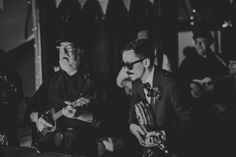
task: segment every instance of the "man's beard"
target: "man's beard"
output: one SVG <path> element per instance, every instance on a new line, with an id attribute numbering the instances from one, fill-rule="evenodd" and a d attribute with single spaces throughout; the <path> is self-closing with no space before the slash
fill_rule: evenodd
<path id="1" fill-rule="evenodd" d="M 78 65 L 76 61 L 72 62 L 70 62 L 66 59 L 62 59 L 62 61 L 61 59 L 59 63 L 62 70 L 68 73 L 70 73 L 76 70 L 77 70 L 77 65 Z"/>

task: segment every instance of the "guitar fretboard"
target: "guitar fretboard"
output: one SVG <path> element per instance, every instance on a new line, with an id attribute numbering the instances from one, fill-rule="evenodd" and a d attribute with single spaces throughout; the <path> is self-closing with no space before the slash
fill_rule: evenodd
<path id="1" fill-rule="evenodd" d="M 229 78 L 236 74 L 236 73 L 234 73 L 232 74 L 226 75 L 217 79 L 210 81 L 209 84 L 213 84 L 218 82 L 227 78 Z"/>
<path id="2" fill-rule="evenodd" d="M 63 108 L 57 112 L 52 115 L 52 117 L 53 121 L 57 120 L 59 118 L 63 115 L 63 110 L 67 108 L 65 107 Z M 80 104 L 81 102 L 79 101 L 82 101 L 80 98 L 79 100 L 77 100 L 76 104 L 72 104 L 72 106 L 77 107 L 81 107 L 87 105 L 87 103 L 90 103 L 90 99 L 87 99 L 83 100 L 84 102 L 86 104 Z"/>
<path id="3" fill-rule="evenodd" d="M 62 109 L 54 114 L 53 113 L 52 118 L 54 121 L 61 117 L 63 114 L 63 112 L 61 112 L 65 109 L 64 108 Z"/>

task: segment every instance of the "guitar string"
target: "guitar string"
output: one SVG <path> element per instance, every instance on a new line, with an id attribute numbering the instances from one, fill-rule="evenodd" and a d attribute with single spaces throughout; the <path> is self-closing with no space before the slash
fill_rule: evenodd
<path id="1" fill-rule="evenodd" d="M 54 115 L 52 115 L 52 118 L 53 120 L 56 120 L 59 118 L 63 115 L 63 110 L 66 109 L 66 107 L 62 108 L 60 111 L 56 112 Z M 89 99 L 86 99 L 86 101 L 85 101 L 85 105 L 87 105 L 87 103 L 89 103 L 90 101 Z M 78 104 L 80 104 L 80 105 L 78 105 L 79 106 L 75 105 L 76 106 L 78 107 L 81 106 L 81 104 L 79 100 L 79 103 L 77 102 Z M 77 101 L 78 101 L 78 100 Z M 74 106 L 74 105 L 73 105 Z"/>

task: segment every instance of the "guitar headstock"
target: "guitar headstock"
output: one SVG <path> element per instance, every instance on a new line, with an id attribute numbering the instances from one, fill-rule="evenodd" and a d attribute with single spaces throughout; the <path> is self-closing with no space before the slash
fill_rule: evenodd
<path id="1" fill-rule="evenodd" d="M 82 97 L 79 98 L 74 101 L 69 103 L 68 105 L 70 105 L 74 107 L 82 107 L 86 106 L 90 103 L 92 98 Z"/>

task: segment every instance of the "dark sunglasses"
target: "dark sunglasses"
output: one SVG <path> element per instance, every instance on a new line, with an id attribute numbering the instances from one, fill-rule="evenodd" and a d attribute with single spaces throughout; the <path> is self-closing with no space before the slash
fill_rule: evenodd
<path id="1" fill-rule="evenodd" d="M 142 61 L 147 58 L 143 58 L 141 59 L 140 59 L 136 61 L 130 63 L 126 62 L 121 61 L 123 62 L 122 63 L 123 67 L 129 69 L 127 70 L 132 70 L 133 69 L 133 65 Z"/>

